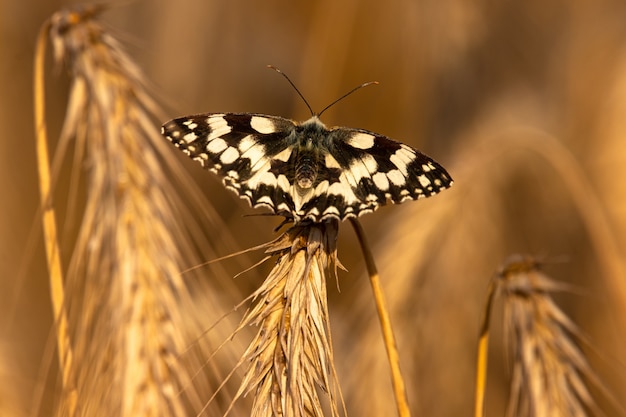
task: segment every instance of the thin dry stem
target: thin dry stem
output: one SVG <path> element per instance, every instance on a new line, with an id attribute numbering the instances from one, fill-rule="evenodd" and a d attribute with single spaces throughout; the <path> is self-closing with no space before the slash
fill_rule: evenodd
<path id="1" fill-rule="evenodd" d="M 358 220 L 354 219 L 349 219 L 355 230 L 364 256 L 377 309 L 383 334 L 384 341 L 392 376 L 392 380 L 398 414 L 401 417 L 410 417 L 410 412 L 404 380 L 401 372 L 399 356 L 391 321 L 379 277 L 369 245 L 367 243 L 364 232 Z"/>
<path id="2" fill-rule="evenodd" d="M 74 415 L 76 408 L 76 393 L 75 382 L 71 377 L 71 371 L 73 364 L 73 357 L 68 330 L 68 320 L 65 302 L 64 284 L 56 222 L 56 216 L 51 193 L 51 180 L 45 109 L 45 79 L 44 75 L 45 63 L 45 53 L 51 21 L 46 21 L 42 26 L 39 33 L 35 57 L 34 80 L 34 95 L 36 143 L 40 194 L 43 229 L 49 273 L 50 290 L 56 334 L 58 357 L 61 371 L 65 404 L 69 415 Z"/>
<path id="3" fill-rule="evenodd" d="M 323 416 L 323 410 L 317 387 L 327 393 L 331 415 L 338 416 L 336 379 L 330 334 L 326 292 L 326 272 L 337 266 L 336 251 L 337 221 L 327 223 L 292 227 L 278 239 L 269 244 L 265 253 L 278 256 L 276 265 L 261 286 L 253 295 L 257 302 L 243 319 L 240 328 L 253 324 L 260 328 L 240 362 L 250 364 L 236 397 L 253 392 L 255 396 L 251 416 Z"/>
<path id="4" fill-rule="evenodd" d="M 486 386 L 488 355 L 489 327 L 495 292 L 495 282 L 491 281 L 488 288 L 488 294 L 482 321 L 478 346 L 476 364 L 476 377 L 475 398 L 474 417 L 484 417 L 484 402 Z"/>

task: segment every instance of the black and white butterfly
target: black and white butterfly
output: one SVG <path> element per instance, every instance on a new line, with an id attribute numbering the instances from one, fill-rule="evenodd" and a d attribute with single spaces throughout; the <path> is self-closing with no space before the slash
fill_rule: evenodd
<path id="1" fill-rule="evenodd" d="M 180 117 L 167 122 L 162 126 L 162 134 L 186 154 L 206 168 L 222 177 L 224 185 L 249 202 L 252 207 L 265 207 L 298 223 L 306 221 L 319 222 L 332 218 L 342 220 L 372 212 L 388 201 L 396 203 L 432 196 L 452 185 L 452 179 L 443 167 L 427 156 L 409 146 L 392 140 L 382 135 L 365 130 L 341 127 L 327 128 L 316 115 L 301 123 L 281 117 L 248 113 L 210 113 Z"/>

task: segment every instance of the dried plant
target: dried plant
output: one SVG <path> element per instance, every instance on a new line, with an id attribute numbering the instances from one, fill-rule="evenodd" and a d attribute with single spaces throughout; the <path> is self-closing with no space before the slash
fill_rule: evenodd
<path id="1" fill-rule="evenodd" d="M 271 416 L 323 416 L 323 403 L 319 397 L 318 387 L 327 393 L 331 415 L 338 416 L 337 389 L 330 332 L 326 290 L 327 271 L 335 271 L 339 264 L 336 255 L 336 245 L 338 222 L 334 220 L 323 223 L 307 225 L 296 225 L 266 246 L 266 254 L 278 257 L 275 266 L 261 286 L 252 294 L 255 304 L 246 314 L 240 326 L 255 325 L 260 328 L 239 363 L 249 365 L 236 398 L 254 392 L 254 401 L 251 415 L 256 417 Z"/>
<path id="2" fill-rule="evenodd" d="M 579 329 L 554 302 L 551 297 L 552 292 L 565 290 L 566 286 L 551 279 L 541 272 L 539 262 L 531 257 L 512 256 L 497 275 L 496 294 L 503 300 L 505 312 L 505 324 L 513 355 L 513 369 L 511 391 L 507 415 L 514 416 L 551 417 L 558 416 L 579 417 L 600 414 L 587 386 L 586 380 L 601 385 L 576 342 L 579 335 Z"/>
<path id="3" fill-rule="evenodd" d="M 199 391 L 207 393 L 206 383 L 201 376 L 191 377 L 202 365 L 195 349 L 186 350 L 189 341 L 199 333 L 196 321 L 188 314 L 193 304 L 180 273 L 193 258 L 193 244 L 186 240 L 185 225 L 179 220 L 189 217 L 178 203 L 177 194 L 164 172 L 159 149 L 163 140 L 156 128 L 159 110 L 145 89 L 142 73 L 112 36 L 94 19 L 103 8 L 90 6 L 74 11 L 63 11 L 53 15 L 44 28 L 52 43 L 57 62 L 64 61 L 71 75 L 70 97 L 61 137 L 61 147 L 74 140 L 78 160 L 84 159 L 87 170 L 87 192 L 84 212 L 65 283 L 56 283 L 54 288 L 66 296 L 63 306 L 55 311 L 57 317 L 64 317 L 66 308 L 70 328 L 58 333 L 59 339 L 69 340 L 61 361 L 65 396 L 58 411 L 66 415 L 185 416 L 203 406 Z"/>

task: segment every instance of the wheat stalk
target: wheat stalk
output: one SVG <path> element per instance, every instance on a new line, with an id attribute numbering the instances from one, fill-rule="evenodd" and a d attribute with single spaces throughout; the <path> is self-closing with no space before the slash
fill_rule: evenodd
<path id="1" fill-rule="evenodd" d="M 476 367 L 475 397 L 474 410 L 474 417 L 484 417 L 484 402 L 486 387 L 488 355 L 488 346 L 491 314 L 495 292 L 495 283 L 492 279 L 488 288 L 487 300 L 482 320 L 477 352 Z"/>
<path id="2" fill-rule="evenodd" d="M 350 219 L 352 225 L 357 235 L 365 261 L 371 284 L 383 335 L 386 350 L 391 371 L 394 394 L 399 417 L 410 417 L 410 412 L 404 379 L 401 373 L 399 355 L 396 342 L 386 301 L 380 283 L 379 275 L 368 243 L 367 242 L 363 229 L 357 219 Z"/>

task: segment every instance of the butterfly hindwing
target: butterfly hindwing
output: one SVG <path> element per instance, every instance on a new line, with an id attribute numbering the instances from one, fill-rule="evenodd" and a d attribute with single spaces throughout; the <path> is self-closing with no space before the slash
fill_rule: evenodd
<path id="1" fill-rule="evenodd" d="M 276 213 L 293 218 L 296 222 L 307 220 L 319 222 L 329 218 L 345 219 L 373 211 L 390 200 L 395 203 L 431 196 L 450 186 L 453 182 L 445 169 L 427 156 L 406 145 L 369 131 L 339 127 L 327 129 L 316 116 L 300 124 L 281 117 L 244 113 L 194 115 L 171 120 L 163 126 L 162 133 L 176 146 L 203 166 L 221 176 L 226 187 L 248 200 L 253 207 L 264 206 Z"/>
<path id="2" fill-rule="evenodd" d="M 444 168 L 427 156 L 409 146 L 392 140 L 384 136 L 364 130 L 339 127 L 330 129 L 329 134 L 332 146 L 329 152 L 341 168 L 340 185 L 335 187 L 337 191 L 334 196 L 334 200 L 343 199 L 342 204 L 334 203 L 335 207 L 343 207 L 339 212 L 339 218 L 344 218 L 373 211 L 390 200 L 397 203 L 431 196 L 452 185 L 452 180 Z M 313 201 L 308 205 L 314 207 L 318 202 Z M 318 205 L 323 206 L 321 200 Z"/>

